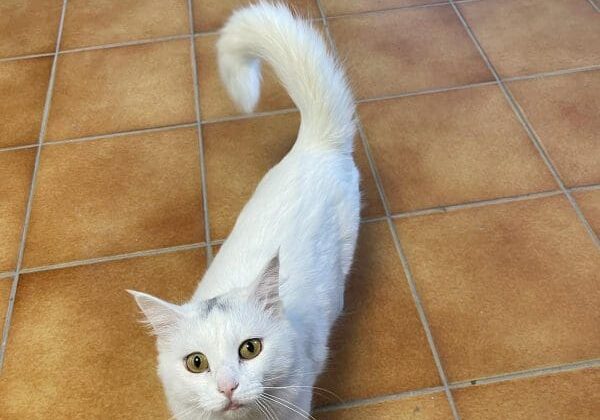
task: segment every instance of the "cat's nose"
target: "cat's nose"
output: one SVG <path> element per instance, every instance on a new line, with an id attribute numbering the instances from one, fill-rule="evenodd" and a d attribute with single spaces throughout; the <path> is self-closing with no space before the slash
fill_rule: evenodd
<path id="1" fill-rule="evenodd" d="M 238 388 L 239 384 L 238 382 L 231 380 L 225 380 L 223 381 L 219 381 L 218 386 L 218 388 L 219 392 L 223 393 L 228 399 L 231 399 L 234 391 Z"/>

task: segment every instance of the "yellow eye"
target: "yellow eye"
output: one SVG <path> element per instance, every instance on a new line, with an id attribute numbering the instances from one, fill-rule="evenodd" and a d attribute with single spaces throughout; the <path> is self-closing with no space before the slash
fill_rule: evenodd
<path id="1" fill-rule="evenodd" d="M 208 361 L 205 355 L 199 352 L 190 354 L 186 357 L 185 361 L 187 370 L 193 373 L 202 373 L 209 369 Z"/>
<path id="2" fill-rule="evenodd" d="M 255 338 L 244 341 L 241 345 L 239 349 L 239 354 L 242 359 L 248 360 L 252 359 L 256 357 L 261 353 L 262 349 L 262 343 L 260 339 Z"/>

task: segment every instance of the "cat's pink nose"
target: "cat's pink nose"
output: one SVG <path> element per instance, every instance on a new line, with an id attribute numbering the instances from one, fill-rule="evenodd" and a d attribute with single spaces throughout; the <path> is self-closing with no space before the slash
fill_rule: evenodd
<path id="1" fill-rule="evenodd" d="M 238 382 L 231 380 L 223 380 L 218 382 L 218 388 L 219 392 L 223 393 L 228 399 L 231 399 L 234 391 L 238 388 L 239 384 Z"/>

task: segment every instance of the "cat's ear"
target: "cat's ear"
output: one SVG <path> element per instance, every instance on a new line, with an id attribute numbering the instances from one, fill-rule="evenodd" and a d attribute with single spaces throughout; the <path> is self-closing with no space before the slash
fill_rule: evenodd
<path id="1" fill-rule="evenodd" d="M 280 279 L 280 267 L 279 252 L 275 257 L 270 260 L 257 280 L 254 285 L 252 296 L 261 306 L 261 307 L 275 315 L 281 315 L 283 308 L 279 293 Z"/>
<path id="2" fill-rule="evenodd" d="M 135 299 L 137 304 L 143 313 L 145 317 L 144 323 L 150 328 L 154 335 L 161 337 L 168 335 L 174 328 L 175 324 L 183 317 L 179 306 L 167 302 L 145 293 L 131 290 L 127 290 Z"/>

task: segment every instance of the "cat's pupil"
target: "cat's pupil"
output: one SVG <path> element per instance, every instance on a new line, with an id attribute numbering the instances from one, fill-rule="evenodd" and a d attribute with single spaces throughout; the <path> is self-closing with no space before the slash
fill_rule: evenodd
<path id="1" fill-rule="evenodd" d="M 194 364 L 196 368 L 199 368 L 201 364 L 201 360 L 199 356 L 195 356 L 194 360 Z"/>
<path id="2" fill-rule="evenodd" d="M 251 353 L 254 353 L 255 349 L 255 347 L 253 343 L 251 342 L 247 342 L 246 345 L 247 350 Z"/>

